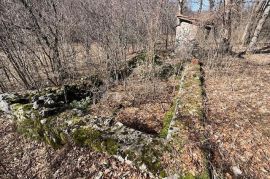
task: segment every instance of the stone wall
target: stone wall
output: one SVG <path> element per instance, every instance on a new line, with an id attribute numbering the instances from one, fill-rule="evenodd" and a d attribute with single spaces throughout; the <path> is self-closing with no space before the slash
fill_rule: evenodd
<path id="1" fill-rule="evenodd" d="M 66 86 L 61 88 L 49 89 L 38 92 L 37 91 L 21 94 L 4 94 L 0 95 L 0 111 L 3 111 L 13 116 L 13 120 L 19 133 L 24 136 L 47 144 L 55 149 L 59 149 L 70 144 L 81 147 L 86 147 L 92 150 L 109 154 L 115 156 L 120 160 L 127 161 L 142 170 L 149 172 L 156 178 L 162 178 L 168 176 L 172 177 L 203 178 L 208 178 L 204 154 L 200 148 L 200 140 L 190 140 L 190 136 L 204 140 L 203 136 L 197 136 L 197 132 L 201 130 L 200 122 L 203 116 L 203 101 L 200 65 L 196 60 L 184 67 L 184 71 L 180 80 L 179 94 L 176 97 L 171 108 L 165 115 L 163 129 L 160 135 L 150 135 L 126 126 L 119 122 L 115 121 L 113 117 L 99 117 L 88 114 L 83 114 L 81 110 L 86 106 L 91 104 L 92 94 L 88 87 L 82 86 Z M 197 155 L 191 157 L 187 154 Z"/>

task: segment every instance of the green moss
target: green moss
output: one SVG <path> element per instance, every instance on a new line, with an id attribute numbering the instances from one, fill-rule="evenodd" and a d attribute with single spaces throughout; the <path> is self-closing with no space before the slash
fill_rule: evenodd
<path id="1" fill-rule="evenodd" d="M 196 77 L 186 79 L 184 85 L 183 83 L 183 87 L 184 89 L 189 88 L 193 86 L 201 86 L 201 82 L 199 77 L 196 76 Z"/>
<path id="2" fill-rule="evenodd" d="M 84 145 L 82 146 L 86 146 L 94 150 L 95 151 L 102 152 L 103 150 L 102 144 L 102 140 L 100 138 L 96 138 L 93 136 L 92 135 L 90 139 L 86 139 L 84 142 Z M 94 135 L 96 134 L 91 134 Z"/>
<path id="3" fill-rule="evenodd" d="M 176 91 L 179 91 L 180 89 L 180 85 L 176 85 L 175 88 Z"/>
<path id="4" fill-rule="evenodd" d="M 125 150 L 123 156 L 123 157 L 127 157 L 127 159 L 132 160 L 134 160 L 136 157 L 136 155 L 134 151 L 130 150 Z"/>
<path id="5" fill-rule="evenodd" d="M 182 104 L 185 104 L 181 106 L 181 116 L 191 116 L 189 115 L 200 117 L 198 118 L 202 118 L 203 117 L 203 113 L 202 98 L 201 98 L 194 94 L 195 95 L 191 95 L 187 97 L 186 98 L 183 102 L 182 100 Z"/>
<path id="6" fill-rule="evenodd" d="M 210 179 L 209 173 L 206 171 L 205 171 L 198 176 L 196 176 L 196 179 Z"/>
<path id="7" fill-rule="evenodd" d="M 104 143 L 105 147 L 105 151 L 110 154 L 113 155 L 117 154 L 117 153 L 119 146 L 118 142 L 116 140 L 109 138 L 105 140 Z"/>
<path id="8" fill-rule="evenodd" d="M 67 135 L 63 132 L 60 132 L 60 135 L 59 135 L 62 143 L 67 143 L 68 141 Z"/>
<path id="9" fill-rule="evenodd" d="M 82 126 L 86 124 L 84 120 L 83 122 L 83 118 L 76 116 L 72 116 L 71 121 L 72 119 L 72 124 L 74 125 L 78 125 Z"/>
<path id="10" fill-rule="evenodd" d="M 189 173 L 185 175 L 180 177 L 180 179 L 195 179 L 195 175 L 194 177 L 193 175 Z"/>
<path id="11" fill-rule="evenodd" d="M 166 138 L 167 136 L 171 121 L 172 121 L 175 111 L 176 106 L 177 104 L 177 100 L 174 100 L 174 101 L 171 107 L 170 108 L 165 114 L 163 121 L 163 127 L 159 135 L 162 138 Z"/>
<path id="12" fill-rule="evenodd" d="M 43 134 L 42 126 L 39 120 L 35 120 L 26 118 L 27 119 L 22 120 L 17 123 L 17 130 L 20 134 L 24 135 L 33 139 L 40 140 L 42 139 L 42 132 Z"/>
<path id="13" fill-rule="evenodd" d="M 76 144 L 83 146 L 89 147 L 96 151 L 100 151 L 106 152 L 112 155 L 117 154 L 117 151 L 119 147 L 119 145 L 116 140 L 109 138 L 103 138 L 100 132 L 91 128 L 81 128 L 74 131 L 72 136 Z"/>
<path id="14" fill-rule="evenodd" d="M 54 148 L 61 148 L 65 143 L 66 145 L 67 139 L 64 135 L 64 134 L 61 130 L 56 127 L 54 127 L 50 125 L 44 125 L 41 127 L 43 127 L 42 131 L 43 133 L 42 135 L 45 142 L 50 145 Z"/>
<path id="15" fill-rule="evenodd" d="M 160 158 L 162 155 L 162 151 L 158 150 L 155 146 L 151 145 L 147 145 L 143 148 L 142 153 L 142 155 L 140 159 L 147 167 L 149 170 L 155 174 L 162 175 L 162 176 L 166 176 L 166 173 L 161 163 Z"/>
<path id="16" fill-rule="evenodd" d="M 92 140 L 93 143 L 97 143 L 95 142 L 100 141 L 101 137 L 101 133 L 100 132 L 90 128 L 80 128 L 74 131 L 72 136 L 76 144 L 83 145 L 91 145 L 88 140 Z"/>
<path id="17" fill-rule="evenodd" d="M 28 137 L 30 137 L 34 139 L 41 139 L 40 134 L 41 136 L 42 130 L 42 126 L 40 122 L 40 117 L 37 111 L 36 111 L 32 109 L 32 104 L 15 104 L 11 106 L 13 113 L 15 116 L 17 120 L 17 131 L 22 134 Z"/>
<path id="18" fill-rule="evenodd" d="M 16 116 L 17 112 L 19 112 L 20 109 L 22 113 L 23 111 L 24 113 L 27 112 L 31 111 L 30 112 L 34 109 L 32 109 L 33 105 L 31 104 L 22 104 L 16 103 L 11 106 L 11 110 L 15 113 Z M 17 115 L 16 117 L 18 117 Z"/>
<path id="19" fill-rule="evenodd" d="M 208 172 L 203 172 L 202 174 L 196 175 L 195 176 L 189 173 L 185 175 L 180 177 L 180 179 L 210 179 L 209 174 L 208 176 Z"/>
<path id="20" fill-rule="evenodd" d="M 16 104 L 11 107 L 14 113 L 14 114 L 18 120 L 17 121 L 17 131 L 21 134 L 32 139 L 37 140 L 43 141 L 48 144 L 52 146 L 54 148 L 59 148 L 67 142 L 65 138 L 65 140 L 62 139 L 64 138 L 63 133 L 61 137 L 62 130 L 56 127 L 50 122 L 53 120 L 48 118 L 45 124 L 41 124 L 41 118 L 37 110 L 32 109 L 32 104 L 26 104 L 24 105 L 20 104 Z"/>
<path id="21" fill-rule="evenodd" d="M 162 170 L 162 172 L 161 170 L 159 175 L 161 178 L 165 178 L 167 175 L 165 171 L 166 170 Z"/>
<path id="22" fill-rule="evenodd" d="M 190 75 L 186 77 L 185 81 L 183 85 L 183 88 L 190 92 L 184 97 L 184 101 L 180 102 L 185 105 L 183 105 L 181 111 L 181 115 L 184 116 L 188 116 L 190 115 L 199 117 L 201 120 L 203 117 L 203 96 L 202 83 L 200 73 L 200 66 L 198 65 L 196 65 L 191 67 L 192 68 L 189 72 Z"/>

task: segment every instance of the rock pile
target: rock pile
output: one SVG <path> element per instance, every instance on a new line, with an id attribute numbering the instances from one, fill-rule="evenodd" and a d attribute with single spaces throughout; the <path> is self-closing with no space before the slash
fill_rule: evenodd
<path id="1" fill-rule="evenodd" d="M 135 165 L 143 169 L 147 169 L 156 174 L 161 175 L 165 175 L 164 171 L 161 165 L 160 158 L 164 149 L 162 140 L 151 135 L 143 133 L 134 129 L 125 126 L 121 123 L 116 121 L 112 118 L 102 118 L 89 115 L 82 115 L 82 110 L 92 102 L 92 92 L 81 86 L 65 86 L 61 88 L 47 89 L 41 92 L 35 91 L 17 94 L 1 94 L 0 99 L 0 110 L 13 116 L 18 132 L 27 137 L 44 142 L 56 149 L 60 148 L 67 144 L 72 143 L 82 147 L 88 147 L 96 151 L 105 152 L 112 155 L 116 155 L 121 160 L 133 160 Z"/>

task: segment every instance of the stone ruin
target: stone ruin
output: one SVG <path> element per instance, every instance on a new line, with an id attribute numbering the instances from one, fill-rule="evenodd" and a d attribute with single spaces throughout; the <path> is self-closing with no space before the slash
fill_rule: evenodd
<path id="1" fill-rule="evenodd" d="M 153 135 L 142 132 L 126 126 L 113 118 L 115 117 L 102 117 L 94 116 L 84 111 L 87 107 L 93 103 L 94 95 L 92 86 L 102 88 L 102 82 L 89 84 L 85 83 L 73 85 L 66 85 L 62 87 L 54 88 L 49 88 L 39 91 L 32 91 L 17 93 L 8 93 L 0 94 L 0 111 L 10 115 L 9 119 L 14 123 L 18 132 L 26 137 L 46 143 L 55 149 L 60 149 L 67 145 L 73 145 L 83 147 L 87 147 L 94 151 L 103 152 L 116 157 L 121 161 L 124 161 L 136 166 L 141 170 L 147 172 L 153 177 L 162 178 L 168 176 L 179 177 L 182 171 L 179 171 L 179 167 L 189 160 L 183 161 L 180 156 L 183 147 L 181 135 L 178 135 L 181 123 L 177 109 L 182 109 L 178 106 L 185 102 L 187 104 L 181 114 L 186 114 L 186 117 L 200 118 L 201 114 L 201 105 L 188 105 L 188 101 L 180 101 L 183 97 L 180 92 L 194 90 L 194 84 L 198 89 L 198 95 L 201 95 L 200 78 L 200 68 L 199 64 L 195 63 L 186 66 L 181 78 L 179 88 L 179 93 L 176 97 L 170 110 L 165 114 L 162 132 L 157 135 Z M 197 176 L 209 176 L 204 168 L 198 173 L 191 174 Z M 198 98 L 198 104 L 202 104 L 201 98 Z M 192 99 L 191 101 L 197 101 Z"/>
<path id="2" fill-rule="evenodd" d="M 176 28 L 176 46 L 175 51 L 178 52 L 183 52 L 183 50 L 186 50 L 187 53 L 192 53 L 192 51 L 195 47 L 197 42 L 196 43 L 196 38 L 200 29 L 204 30 L 203 31 L 206 38 L 209 34 L 212 28 L 212 26 L 210 25 L 205 25 L 197 19 L 181 15 L 178 15 L 177 18 L 178 20 Z"/>
<path id="3" fill-rule="evenodd" d="M 164 139 L 148 134 L 142 132 L 126 126 L 119 122 L 115 121 L 113 117 L 101 117 L 93 116 L 83 110 L 93 103 L 93 93 L 91 90 L 91 85 L 83 84 L 77 85 L 68 85 L 58 88 L 47 88 L 41 91 L 32 91 L 17 93 L 8 93 L 0 94 L 0 112 L 10 116 L 11 122 L 15 124 L 17 130 L 20 134 L 35 140 L 44 142 L 55 149 L 59 149 L 70 143 L 83 147 L 88 147 L 96 151 L 104 152 L 110 155 L 115 155 L 120 160 L 124 160 L 133 161 L 136 166 L 155 174 L 164 175 L 164 171 L 161 165 L 159 158 L 164 150 Z"/>

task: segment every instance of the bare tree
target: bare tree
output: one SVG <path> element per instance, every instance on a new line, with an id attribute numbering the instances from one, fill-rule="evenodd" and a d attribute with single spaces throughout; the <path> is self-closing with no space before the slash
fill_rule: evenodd
<path id="1" fill-rule="evenodd" d="M 251 40 L 248 46 L 248 51 L 252 51 L 254 47 L 258 40 L 259 35 L 268 16 L 269 16 L 270 8 L 270 1 L 268 1 L 270 0 L 266 1 L 264 6 L 262 15 L 258 22 Z"/>
<path id="2" fill-rule="evenodd" d="M 211 12 L 214 8 L 215 4 L 215 0 L 208 0 L 209 2 L 209 9 Z"/>
<path id="3" fill-rule="evenodd" d="M 264 6 L 267 0 L 256 0 L 254 4 L 253 5 L 252 11 L 249 16 L 248 19 L 248 21 L 243 34 L 242 39 L 242 44 L 243 46 L 247 45 L 250 41 L 251 37 L 253 34 L 258 22 L 261 17 L 263 12 Z"/>
<path id="4" fill-rule="evenodd" d="M 183 14 L 184 7 L 185 1 L 186 0 L 178 0 L 178 10 L 179 14 Z"/>
<path id="5" fill-rule="evenodd" d="M 223 15 L 222 31 L 221 35 L 220 48 L 221 49 L 223 53 L 229 52 L 231 47 L 231 43 L 232 25 L 232 11 L 231 11 L 233 3 L 233 0 L 224 0 L 223 11 L 224 12 Z"/>
<path id="6" fill-rule="evenodd" d="M 32 0 L 10 0 L 6 1 L 0 1 L 0 55 L 3 55 L 4 68 L 0 68 L 4 75 L 4 81 L 9 81 L 14 84 L 15 83 L 28 89 L 39 88 L 43 86 L 60 85 L 71 80 L 80 78 L 80 75 L 86 75 L 96 73 L 101 74 L 110 80 L 111 76 L 115 76 L 117 82 L 120 69 L 128 58 L 130 46 L 134 52 L 139 51 L 145 51 L 148 55 L 148 62 L 151 63 L 158 43 L 162 40 L 165 48 L 168 48 L 170 37 L 174 35 L 174 19 L 176 3 L 168 0 L 155 2 L 155 0 L 137 0 L 136 3 L 125 0 L 101 0 L 97 1 L 85 0 L 76 1 L 68 0 L 50 0 L 46 1 Z M 95 61 L 95 56 L 91 50 L 94 44 L 103 51 L 99 61 Z"/>

